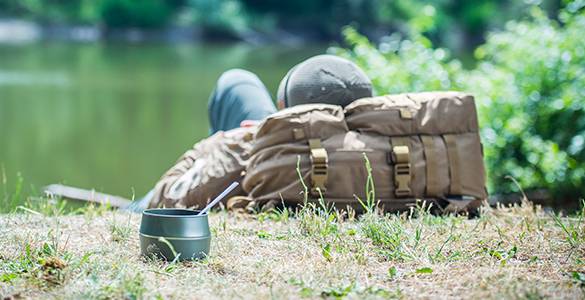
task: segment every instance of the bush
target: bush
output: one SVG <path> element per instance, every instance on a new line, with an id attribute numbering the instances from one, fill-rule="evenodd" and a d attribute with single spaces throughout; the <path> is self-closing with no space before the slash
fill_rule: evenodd
<path id="1" fill-rule="evenodd" d="M 407 40 L 396 34 L 386 38 L 376 47 L 352 28 L 345 28 L 344 33 L 349 49 L 331 49 L 335 53 L 352 59 L 366 71 L 371 77 L 378 94 L 452 89 L 468 91 L 476 95 L 489 178 L 488 186 L 491 192 L 502 193 L 516 190 L 512 183 L 504 177 L 510 175 L 516 178 L 524 188 L 533 189 L 545 188 L 554 193 L 555 198 L 575 198 L 584 196 L 585 174 L 585 113 L 584 108 L 585 82 L 585 14 L 581 6 L 571 3 L 559 13 L 558 21 L 550 19 L 537 7 L 532 7 L 532 15 L 528 20 L 509 22 L 504 31 L 489 34 L 486 43 L 475 51 L 477 66 L 470 70 L 463 69 L 459 60 L 450 58 L 447 50 L 432 47 L 428 39 L 416 32 L 410 34 Z"/>
<path id="2" fill-rule="evenodd" d="M 504 184 L 502 177 L 509 173 L 527 187 L 544 187 L 562 196 L 584 195 L 585 173 L 585 118 L 584 104 L 585 88 L 585 13 L 570 14 L 568 10 L 560 14 L 561 23 L 551 20 L 535 8 L 531 22 L 510 22 L 504 32 L 489 35 L 486 44 L 476 50 L 476 57 L 482 61 L 476 69 L 470 72 L 462 82 L 464 87 L 477 93 L 484 141 L 489 146 L 487 155 L 494 186 Z"/>

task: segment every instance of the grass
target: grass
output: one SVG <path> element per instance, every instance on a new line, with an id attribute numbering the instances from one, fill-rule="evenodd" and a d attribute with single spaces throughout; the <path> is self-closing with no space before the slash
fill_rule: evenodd
<path id="1" fill-rule="evenodd" d="M 582 211 L 573 217 L 563 217 L 545 212 L 526 201 L 523 206 L 496 209 L 484 207 L 480 218 L 470 220 L 463 216 L 432 216 L 423 205 L 410 213 L 383 215 L 375 212 L 352 218 L 330 209 L 326 210 L 316 206 L 295 212 L 283 209 L 251 215 L 217 212 L 210 216 L 213 238 L 211 255 L 203 261 L 169 263 L 145 259 L 140 256 L 137 231 L 141 216 L 121 212 L 88 210 L 76 215 L 49 215 L 25 212 L 0 215 L 0 297 L 14 296 L 38 298 L 82 298 L 95 299 L 118 298 L 136 299 L 145 298 L 332 298 L 508 298 L 525 299 L 585 297 L 585 226 Z"/>
<path id="2" fill-rule="evenodd" d="M 322 197 L 309 202 L 307 188 L 303 181 L 305 204 L 300 209 L 277 208 L 251 214 L 221 211 L 210 214 L 210 223 L 213 236 L 211 255 L 204 260 L 188 262 L 164 262 L 141 257 L 138 239 L 140 215 L 114 211 L 104 206 L 89 206 L 72 209 L 60 199 L 44 199 L 28 200 L 0 215 L 0 298 L 117 299 L 157 299 L 268 298 L 287 299 L 310 298 L 342 299 L 369 298 L 373 299 L 450 298 L 533 299 L 552 298 L 585 299 L 585 208 L 570 217 L 547 212 L 527 201 L 512 207 L 483 207 L 479 218 L 471 219 L 457 215 L 437 216 L 430 213 L 431 207 L 423 203 L 403 214 L 383 214 L 376 210 L 374 181 L 367 180 L 365 200 L 358 198 L 366 213 L 357 217 L 354 212 L 341 212 L 326 204 Z M 11 194 L 4 191 L 4 204 L 16 202 L 20 196 L 21 182 Z"/>

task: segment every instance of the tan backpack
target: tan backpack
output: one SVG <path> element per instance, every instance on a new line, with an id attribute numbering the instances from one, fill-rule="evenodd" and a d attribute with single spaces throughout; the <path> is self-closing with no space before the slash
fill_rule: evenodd
<path id="1" fill-rule="evenodd" d="M 486 199 L 485 178 L 482 148 L 478 131 L 477 115 L 473 96 L 456 92 L 426 92 L 375 97 L 357 100 L 344 109 L 339 106 L 318 104 L 298 106 L 281 111 L 270 116 L 260 125 L 254 139 L 243 182 L 243 188 L 251 198 L 258 202 L 273 200 L 294 204 L 304 202 L 303 188 L 298 175 L 299 171 L 309 188 L 312 198 L 318 198 L 320 192 L 326 201 L 342 208 L 348 205 L 360 211 L 360 206 L 357 197 L 365 199 L 367 174 L 364 153 L 371 165 L 376 200 L 387 210 L 399 210 L 415 203 L 417 199 L 448 200 L 462 208 L 472 200 Z"/>
<path id="2" fill-rule="evenodd" d="M 365 163 L 365 156 L 370 161 L 376 198 L 386 210 L 402 210 L 420 200 L 448 200 L 458 208 L 463 208 L 472 201 L 476 203 L 486 198 L 484 163 L 473 96 L 456 92 L 427 92 L 384 96 L 357 100 L 344 109 L 339 106 L 319 104 L 302 105 L 286 109 L 271 115 L 256 128 L 242 128 L 216 134 L 196 144 L 160 179 L 150 206 L 183 207 L 203 207 L 210 198 L 233 180 L 241 180 L 243 188 L 237 193 L 261 205 L 272 200 L 292 205 L 304 202 L 303 189 L 298 172 L 308 186 L 310 199 L 318 199 L 320 191 L 325 201 L 334 204 L 339 208 L 350 206 L 357 210 L 362 209 L 356 197 L 365 198 L 368 174 Z"/>

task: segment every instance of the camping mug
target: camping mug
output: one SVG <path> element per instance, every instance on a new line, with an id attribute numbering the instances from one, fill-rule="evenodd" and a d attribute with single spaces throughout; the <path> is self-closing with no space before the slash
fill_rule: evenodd
<path id="1" fill-rule="evenodd" d="M 170 261 L 175 260 L 178 255 L 178 260 L 189 260 L 202 258 L 209 255 L 211 235 L 208 220 L 208 214 L 206 213 L 199 215 L 199 211 L 195 210 L 172 208 L 174 209 L 148 209 L 143 211 L 140 229 L 140 243 L 142 255 L 149 257 L 157 257 Z"/>

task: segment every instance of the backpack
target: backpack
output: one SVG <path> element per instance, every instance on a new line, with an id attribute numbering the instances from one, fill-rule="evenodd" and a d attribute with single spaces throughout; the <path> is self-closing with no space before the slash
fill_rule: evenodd
<path id="1" fill-rule="evenodd" d="M 340 208 L 348 206 L 358 211 L 362 209 L 359 199 L 366 199 L 367 176 L 371 176 L 376 200 L 387 211 L 403 210 L 423 199 L 464 208 L 471 202 L 476 204 L 487 197 L 482 146 L 478 130 L 478 122 L 474 98 L 470 95 L 457 92 L 427 92 L 380 96 L 356 100 L 344 109 L 340 106 L 321 104 L 302 105 L 286 109 L 269 116 L 258 128 L 253 140 L 242 183 L 247 196 L 260 204 L 274 200 L 291 205 L 301 204 L 304 200 L 302 193 L 305 184 L 312 199 L 322 198 Z"/>
<path id="2" fill-rule="evenodd" d="M 340 106 L 321 104 L 307 104 L 288 108 L 271 115 L 257 127 L 236 129 L 218 133 L 195 144 L 158 182 L 150 207 L 204 207 L 209 200 L 235 179 L 242 183 L 242 188 L 231 195 L 238 195 L 234 207 L 253 202 L 254 206 L 283 201 L 288 205 L 297 205 L 305 201 L 303 183 L 307 186 L 308 200 L 313 202 L 322 197 L 324 201 L 340 208 L 351 207 L 358 212 L 363 209 L 358 199 L 366 199 L 366 183 L 375 193 L 374 198 L 387 211 L 404 210 L 416 204 L 419 199 L 436 203 L 438 207 L 460 209 L 473 208 L 487 198 L 483 157 L 474 98 L 470 95 L 457 92 L 425 92 L 374 97 L 356 100 L 344 109 Z"/>

